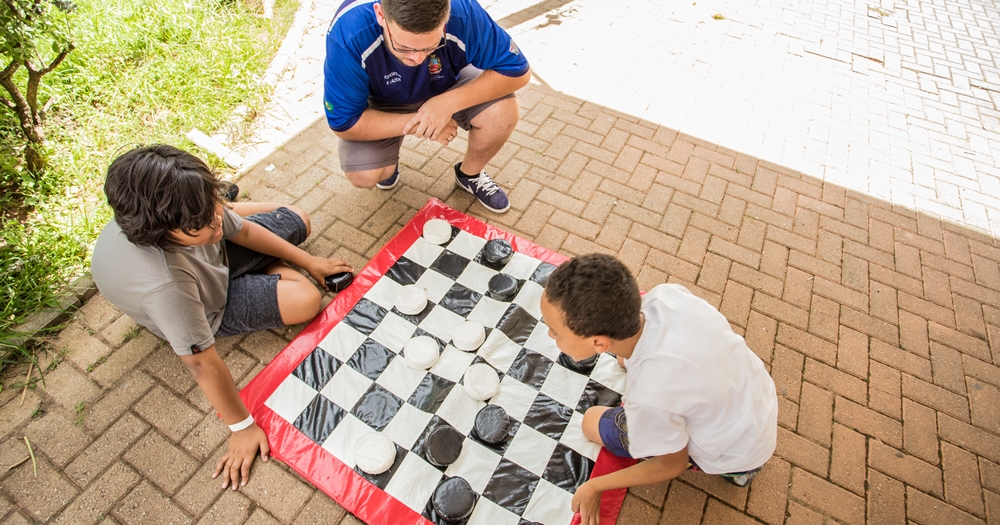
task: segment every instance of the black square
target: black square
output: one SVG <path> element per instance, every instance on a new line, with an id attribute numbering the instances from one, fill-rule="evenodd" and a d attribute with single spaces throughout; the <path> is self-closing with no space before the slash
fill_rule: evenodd
<path id="1" fill-rule="evenodd" d="M 386 309 L 366 298 L 362 297 L 352 309 L 345 316 L 342 321 L 365 335 L 370 335 L 381 322 L 387 312 Z"/>
<path id="2" fill-rule="evenodd" d="M 438 409 L 456 383 L 438 376 L 432 373 L 428 373 L 417 387 L 410 397 L 407 402 L 417 408 L 428 413 L 434 413 Z"/>
<path id="3" fill-rule="evenodd" d="M 523 308 L 515 304 L 511 304 L 498 322 L 496 327 L 500 330 L 512 341 L 523 346 L 527 341 L 532 332 L 539 321 Z"/>
<path id="4" fill-rule="evenodd" d="M 439 305 L 465 318 L 471 313 L 483 295 L 455 282 L 450 289 L 441 300 Z"/>
<path id="5" fill-rule="evenodd" d="M 553 365 L 552 361 L 546 357 L 534 351 L 522 348 L 519 354 L 512 363 L 505 374 L 537 390 L 539 390 Z"/>
<path id="6" fill-rule="evenodd" d="M 369 474 L 361 470 L 356 465 L 353 470 L 369 481 L 374 485 L 383 490 L 385 489 L 393 475 L 398 469 L 408 452 L 400 445 L 396 444 L 396 455 L 392 466 L 386 471 L 380 474 L 376 475 Z"/>
<path id="7" fill-rule="evenodd" d="M 301 361 L 299 365 L 291 373 L 316 391 L 322 390 L 342 364 L 341 362 L 320 347 L 317 347 Z"/>
<path id="8" fill-rule="evenodd" d="M 539 480 L 539 476 L 503 458 L 495 470 L 482 495 L 502 507 L 519 516 L 523 513 Z"/>
<path id="9" fill-rule="evenodd" d="M 383 430 L 389 423 L 403 404 L 403 400 L 399 398 L 378 384 L 373 384 L 361 397 L 350 413 L 377 431 Z"/>
<path id="10" fill-rule="evenodd" d="M 543 474 L 543 478 L 555 485 L 573 494 L 577 488 L 589 479 L 594 466 L 593 461 L 561 443 L 558 442 Z"/>
<path id="11" fill-rule="evenodd" d="M 430 333 L 419 327 L 418 326 L 411 337 L 425 336 L 429 337 L 437 342 L 439 351 L 443 351 L 447 343 L 447 342 Z"/>
<path id="12" fill-rule="evenodd" d="M 577 411 L 583 413 L 588 409 L 594 406 L 598 406 L 615 407 L 620 405 L 622 397 L 621 394 L 597 382 L 592 379 L 588 379 L 588 383 L 583 392 L 576 408 Z"/>
<path id="13" fill-rule="evenodd" d="M 318 445 L 322 445 L 346 414 L 346 410 L 338 406 L 322 395 L 317 395 L 296 419 L 293 425 Z"/>
<path id="14" fill-rule="evenodd" d="M 529 409 L 524 419 L 524 424 L 553 439 L 558 441 L 569 422 L 573 412 L 572 408 L 562 404 L 543 393 L 539 393 Z"/>
<path id="15" fill-rule="evenodd" d="M 426 270 L 426 268 L 405 257 L 400 257 L 395 264 L 386 271 L 385 275 L 396 282 L 402 285 L 407 285 L 414 284 L 422 275 Z"/>
<path id="16" fill-rule="evenodd" d="M 457 279 L 463 272 L 470 261 L 467 258 L 445 249 L 431 265 L 430 268 L 452 279 Z"/>
<path id="17" fill-rule="evenodd" d="M 550 275 L 555 270 L 556 266 L 545 262 L 540 262 L 533 273 L 529 278 L 530 281 L 540 284 L 544 287 L 546 285 Z"/>
<path id="18" fill-rule="evenodd" d="M 395 356 L 396 354 L 379 343 L 371 339 L 366 339 L 365 341 L 348 360 L 345 364 L 357 371 L 369 379 L 374 380 L 378 378 Z"/>

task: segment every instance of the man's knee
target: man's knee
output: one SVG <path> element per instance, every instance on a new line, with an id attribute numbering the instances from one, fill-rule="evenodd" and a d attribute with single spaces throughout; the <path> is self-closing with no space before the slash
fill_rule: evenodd
<path id="1" fill-rule="evenodd" d="M 355 187 L 364 188 L 370 188 L 375 186 L 379 181 L 387 179 L 394 173 L 396 166 L 393 165 L 375 169 L 360 171 L 351 171 L 345 172 L 346 177 Z"/>
<path id="2" fill-rule="evenodd" d="M 519 103 L 516 97 L 512 97 L 500 100 L 485 109 L 470 121 L 470 125 L 474 128 L 485 129 L 494 129 L 508 133 L 512 132 L 520 118 L 520 110 Z"/>

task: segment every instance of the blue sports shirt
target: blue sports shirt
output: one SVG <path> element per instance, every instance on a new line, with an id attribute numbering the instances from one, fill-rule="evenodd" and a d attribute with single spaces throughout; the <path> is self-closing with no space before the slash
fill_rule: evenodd
<path id="1" fill-rule="evenodd" d="M 475 0 L 451 0 L 451 13 L 445 26 L 446 46 L 430 54 L 423 64 L 413 67 L 401 63 L 388 48 L 383 29 L 378 23 L 373 6 L 376 0 L 346 0 L 337 11 L 327 34 L 326 45 L 327 51 L 324 69 L 324 105 L 329 125 L 335 131 L 345 131 L 353 127 L 367 107 L 369 97 L 384 103 L 397 104 L 419 103 L 444 92 L 456 83 L 460 70 L 470 64 L 482 70 L 492 70 L 506 76 L 519 77 L 530 69 L 527 61 L 511 38 L 486 12 Z"/>

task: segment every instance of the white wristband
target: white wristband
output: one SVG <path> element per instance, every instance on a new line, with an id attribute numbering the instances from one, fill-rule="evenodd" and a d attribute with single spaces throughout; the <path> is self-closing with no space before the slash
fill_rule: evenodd
<path id="1" fill-rule="evenodd" d="M 252 425 L 255 422 L 251 414 L 246 419 L 240 422 L 228 426 L 232 432 L 237 432 L 245 429 Z"/>

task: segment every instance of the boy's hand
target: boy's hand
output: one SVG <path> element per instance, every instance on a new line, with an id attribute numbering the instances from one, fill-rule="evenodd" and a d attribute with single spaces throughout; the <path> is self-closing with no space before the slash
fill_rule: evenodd
<path id="1" fill-rule="evenodd" d="M 259 448 L 263 462 L 269 459 L 269 446 L 266 434 L 255 423 L 245 429 L 232 433 L 228 443 L 227 451 L 218 463 L 212 475 L 213 480 L 222 472 L 223 480 L 222 489 L 232 486 L 232 490 L 236 490 L 238 485 L 245 486 L 248 481 L 252 464 Z"/>
<path id="2" fill-rule="evenodd" d="M 573 512 L 578 512 L 581 518 L 580 525 L 598 525 L 600 514 L 601 491 L 595 489 L 593 483 L 587 481 L 577 489 L 571 503 L 571 508 Z"/>
<path id="3" fill-rule="evenodd" d="M 330 259 L 321 257 L 311 256 L 303 267 L 309 274 L 314 279 L 326 290 L 325 277 L 334 274 L 344 272 L 353 272 L 351 265 L 340 259 Z"/>

